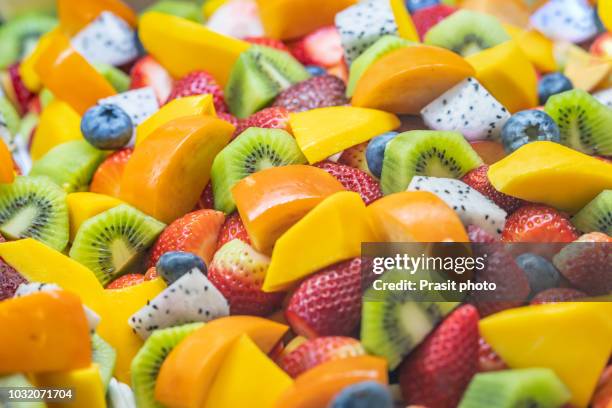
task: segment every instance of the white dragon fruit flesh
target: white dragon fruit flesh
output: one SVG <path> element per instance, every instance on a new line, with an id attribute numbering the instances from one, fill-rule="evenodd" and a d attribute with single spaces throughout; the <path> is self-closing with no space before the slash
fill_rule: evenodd
<path id="1" fill-rule="evenodd" d="M 71 40 L 72 46 L 84 57 L 92 64 L 101 63 L 117 66 L 123 65 L 137 59 L 139 52 L 135 31 L 121 18 L 110 12 L 102 12 L 99 16 L 75 35 Z"/>
<path id="2" fill-rule="evenodd" d="M 498 138 L 504 124 L 511 116 L 507 109 L 499 102 L 474 78 L 467 78 L 447 91 L 424 108 L 421 112 L 424 122 L 431 130 L 456 131 L 462 133 L 469 141 Z"/>
<path id="3" fill-rule="evenodd" d="M 211 15 L 206 24 L 209 29 L 222 34 L 238 38 L 251 37 L 261 37 L 265 35 L 264 31 L 260 18 L 257 3 L 253 0 L 230 0 L 222 5 Z"/>
<path id="4" fill-rule="evenodd" d="M 128 323 L 142 339 L 146 339 L 156 330 L 194 322 L 206 322 L 221 317 L 229 315 L 229 304 L 225 298 L 200 270 L 194 268 L 175 281 L 145 306 L 130 317 Z"/>
<path id="5" fill-rule="evenodd" d="M 548 37 L 557 41 L 568 41 L 574 43 L 579 43 L 587 40 L 595 36 L 598 31 L 594 8 L 589 4 L 588 0 L 550 0 L 536 11 L 531 17 L 531 25 Z"/>
<path id="6" fill-rule="evenodd" d="M 398 31 L 398 27 L 389 0 L 366 0 L 347 8 L 336 15 L 335 20 L 335 24 L 340 35 L 345 54 L 345 59 L 349 66 L 360 55 L 380 38 L 386 35 L 395 35 Z"/>
<path id="7" fill-rule="evenodd" d="M 494 237 L 499 238 L 503 230 L 506 221 L 507 213 L 492 201 L 462 181 L 454 179 L 419 176 L 414 176 L 408 187 L 408 191 L 427 191 L 436 195 L 455 211 L 465 226 L 474 225 L 479 227 Z"/>
<path id="8" fill-rule="evenodd" d="M 605 105 L 610 108 L 612 108 L 612 88 L 610 88 L 594 93 L 593 95 L 599 102 Z"/>

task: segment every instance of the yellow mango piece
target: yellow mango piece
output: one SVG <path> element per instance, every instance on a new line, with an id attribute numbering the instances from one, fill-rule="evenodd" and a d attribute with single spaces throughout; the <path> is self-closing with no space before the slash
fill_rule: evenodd
<path id="1" fill-rule="evenodd" d="M 68 207 L 70 226 L 70 240 L 72 241 L 76 234 L 76 233 L 83 222 L 102 212 L 124 203 L 116 198 L 106 195 L 88 192 L 76 192 L 74 193 L 68 194 L 66 200 Z"/>
<path id="2" fill-rule="evenodd" d="M 511 368 L 543 367 L 552 369 L 570 390 L 572 394 L 570 403 L 577 407 L 586 407 L 595 388 L 600 374 L 604 368 L 612 351 L 612 303 L 583 302 L 581 303 L 562 303 L 530 306 L 504 311 L 481 320 L 479 324 L 481 335 Z"/>
<path id="3" fill-rule="evenodd" d="M 83 138 L 80 128 L 81 116 L 71 107 L 66 103 L 55 98 L 42 112 L 32 142 L 31 151 L 32 159 L 37 160 L 54 147 L 63 143 L 75 140 L 79 140 Z"/>
<path id="4" fill-rule="evenodd" d="M 554 142 L 541 141 L 527 144 L 490 167 L 488 174 L 489 179 L 494 187 L 503 193 L 530 201 L 547 204 L 555 208 L 572 213 L 576 212 L 582 208 L 603 190 L 612 189 L 612 164 L 600 160 Z"/>
<path id="5" fill-rule="evenodd" d="M 406 2 L 403 0 L 389 0 L 390 2 L 391 8 L 395 18 L 396 24 L 398 27 L 398 33 L 400 37 L 409 40 L 409 41 L 420 42 L 420 38 L 417 31 L 413 21 L 406 7 Z"/>
<path id="6" fill-rule="evenodd" d="M 476 72 L 476 78 L 494 97 L 512 113 L 537 106 L 538 102 L 537 91 L 537 78 L 535 70 L 528 58 L 515 41 L 511 40 L 501 44 L 472 55 L 465 59 L 473 66 Z"/>
<path id="7" fill-rule="evenodd" d="M 612 0 L 599 0 L 597 4 L 598 8 L 598 14 L 604 26 L 610 31 L 612 30 Z"/>
<path id="8" fill-rule="evenodd" d="M 42 88 L 42 83 L 34 68 L 38 59 L 47 45 L 53 42 L 55 37 L 61 35 L 61 31 L 58 27 L 41 36 L 36 46 L 32 52 L 22 60 L 19 66 L 19 74 L 24 84 L 31 92 L 38 93 Z"/>
<path id="9" fill-rule="evenodd" d="M 225 358 L 221 367 L 217 373 L 204 407 L 208 408 L 231 407 L 245 407 L 249 406 L 261 408 L 273 408 L 279 397 L 293 384 L 293 380 L 274 362 L 266 355 L 258 347 L 247 335 L 242 335 L 233 345 Z"/>
<path id="10" fill-rule="evenodd" d="M 202 8 L 202 12 L 206 20 L 212 16 L 215 12 L 220 7 L 225 3 L 228 1 L 226 0 L 205 0 L 203 3 Z"/>
<path id="11" fill-rule="evenodd" d="M 139 27 L 139 36 L 146 50 L 169 71 L 173 77 L 180 78 L 195 70 L 203 70 L 209 72 L 223 87 L 226 83 L 232 67 L 239 55 L 250 47 L 249 43 L 220 34 L 208 29 L 202 25 L 179 17 L 157 12 L 147 12 L 141 17 Z"/>
<path id="12" fill-rule="evenodd" d="M 612 61 L 608 58 L 601 58 L 593 55 L 587 52 L 578 46 L 571 44 L 567 50 L 564 73 L 571 81 L 575 88 L 584 90 L 589 92 L 603 85 L 607 82 L 612 69 Z"/>
<path id="13" fill-rule="evenodd" d="M 318 162 L 349 147 L 362 143 L 378 135 L 396 129 L 401 125 L 397 116 L 383 111 L 372 109 L 342 106 L 315 109 L 303 112 L 290 114 L 289 122 L 294 136 L 298 145 L 310 163 Z"/>
<path id="14" fill-rule="evenodd" d="M 35 375 L 34 382 L 37 387 L 41 387 L 71 389 L 73 398 L 69 401 L 55 402 L 48 402 L 47 406 L 51 408 L 58 407 L 75 407 L 79 408 L 83 407 L 92 408 L 106 408 L 105 393 L 98 364 L 92 363 L 88 368 L 81 369 L 64 372 L 55 372 Z"/>
<path id="15" fill-rule="evenodd" d="M 161 126 L 175 119 L 182 117 L 196 115 L 207 115 L 216 116 L 212 95 L 208 94 L 178 98 L 163 106 L 155 113 L 136 128 L 136 139 L 135 144 L 138 145 L 150 135 L 155 130 Z"/>
<path id="16" fill-rule="evenodd" d="M 344 260 L 360 256 L 362 242 L 374 242 L 373 234 L 368 223 L 366 207 L 359 195 L 353 192 L 338 192 L 325 199 L 288 230 L 277 240 L 272 253 L 271 261 L 264 280 L 263 290 L 267 292 L 281 291 L 289 288 L 300 280 L 325 267 Z"/>
<path id="17" fill-rule="evenodd" d="M 554 45 L 552 41 L 534 29 L 525 29 L 509 24 L 504 24 L 504 28 L 511 37 L 518 45 L 523 52 L 534 66 L 535 68 L 544 73 L 553 72 L 557 70 L 557 64 L 554 56 L 553 49 Z"/>

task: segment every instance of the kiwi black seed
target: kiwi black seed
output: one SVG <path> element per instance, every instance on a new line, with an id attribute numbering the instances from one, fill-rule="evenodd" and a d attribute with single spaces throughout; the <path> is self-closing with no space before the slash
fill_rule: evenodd
<path id="1" fill-rule="evenodd" d="M 572 220 L 573 224 L 581 231 L 585 233 L 596 232 L 601 232 L 612 236 L 612 190 L 604 190 L 574 216 Z"/>
<path id="2" fill-rule="evenodd" d="M 41 35 L 45 34 L 56 26 L 57 22 L 55 18 L 44 15 L 32 13 L 26 13 L 10 20 L 0 27 L 0 69 L 4 69 L 13 63 L 23 58 L 33 49 Z"/>
<path id="3" fill-rule="evenodd" d="M 434 177 L 459 178 L 474 168 L 482 164 L 482 160 L 461 134 L 456 132 L 436 131 L 408 131 L 397 136 L 386 146 L 381 176 L 381 184 L 384 194 L 389 194 L 406 190 L 412 178 L 416 175 Z"/>
<path id="4" fill-rule="evenodd" d="M 91 338 L 92 344 L 92 361 L 98 364 L 103 384 L 106 390 L 113 375 L 116 361 L 116 353 L 115 349 L 97 334 L 93 334 Z"/>
<path id="5" fill-rule="evenodd" d="M 16 178 L 12 184 L 0 184 L 0 231 L 7 239 L 33 238 L 44 243 L 61 252 L 68 244 L 69 226 L 66 193 L 47 177 L 40 177 L 22 176 Z"/>
<path id="6" fill-rule="evenodd" d="M 127 205 L 120 205 L 95 216 L 84 222 L 77 232 L 71 249 L 69 253 L 70 257 L 78 261 L 92 270 L 101 283 L 105 285 L 127 271 L 143 256 L 146 250 L 155 240 L 164 228 L 164 224 L 145 214 Z"/>

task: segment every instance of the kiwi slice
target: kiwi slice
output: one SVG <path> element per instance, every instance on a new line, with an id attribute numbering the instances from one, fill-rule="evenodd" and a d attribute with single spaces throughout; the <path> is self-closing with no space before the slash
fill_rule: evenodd
<path id="1" fill-rule="evenodd" d="M 495 46 L 511 39 L 498 19 L 490 15 L 468 10 L 460 10 L 446 18 L 431 28 L 425 36 L 424 44 L 436 46 L 448 49 L 465 57 Z"/>
<path id="2" fill-rule="evenodd" d="M 45 177 L 22 176 L 16 178 L 12 184 L 0 184 L 0 232 L 8 239 L 32 238 L 38 240 L 55 249 L 61 251 L 65 248 L 68 242 L 69 228 L 68 213 L 65 192 L 49 179 Z"/>
<path id="3" fill-rule="evenodd" d="M 232 113 L 239 118 L 245 118 L 270 104 L 279 93 L 296 83 L 307 79 L 311 76 L 302 65 L 288 53 L 264 46 L 251 46 L 248 50 L 242 53 L 233 67 L 225 91 L 226 99 Z"/>
<path id="4" fill-rule="evenodd" d="M 353 94 L 358 81 L 366 70 L 375 62 L 387 54 L 395 50 L 417 44 L 415 43 L 393 35 L 385 35 L 379 39 L 362 53 L 358 58 L 354 60 L 350 67 L 350 71 L 349 76 L 346 93 L 346 96 L 350 98 Z"/>
<path id="5" fill-rule="evenodd" d="M 7 97 L 0 96 L 0 127 L 5 126 L 12 136 L 16 136 L 19 130 L 20 124 L 21 119 L 15 108 L 12 104 Z"/>
<path id="6" fill-rule="evenodd" d="M 418 130 L 402 133 L 389 142 L 385 150 L 381 178 L 381 186 L 385 195 L 406 190 L 412 178 L 417 175 L 433 177 L 454 178 L 459 178 L 474 168 L 482 164 L 482 160 L 461 134 L 457 132 L 437 131 L 422 131 Z"/>
<path id="7" fill-rule="evenodd" d="M 135 395 L 138 407 L 153 408 L 163 408 L 163 405 L 156 401 L 154 395 L 155 386 L 159 371 L 168 354 L 187 336 L 204 325 L 203 323 L 192 323 L 185 325 L 154 331 L 141 348 L 132 361 L 131 368 L 132 387 Z"/>
<path id="8" fill-rule="evenodd" d="M 127 271 L 139 260 L 146 250 L 154 241 L 164 228 L 164 224 L 128 205 L 123 204 L 101 213 L 84 222 L 77 232 L 69 256 L 91 269 L 102 284 L 105 285 Z"/>
<path id="9" fill-rule="evenodd" d="M 17 402 L 13 400 L 9 401 L 7 393 L 3 390 L 24 387 L 34 387 L 23 374 L 12 374 L 14 375 L 0 376 L 0 408 L 46 408 L 46 404 L 43 402 Z"/>
<path id="10" fill-rule="evenodd" d="M 237 182 L 251 174 L 270 167 L 278 167 L 293 164 L 306 164 L 306 159 L 299 148 L 294 138 L 288 133 L 282 130 L 276 129 L 248 128 L 220 152 L 213 161 L 211 176 L 214 198 L 215 208 L 228 214 L 235 210 L 235 204 L 230 191 Z"/>
<path id="11" fill-rule="evenodd" d="M 584 233 L 588 233 L 598 231 L 612 236 L 612 190 L 604 190 L 573 217 L 572 221 L 575 227 Z"/>
<path id="12" fill-rule="evenodd" d="M 529 368 L 525 369 L 507 370 L 477 374 L 470 383 L 460 403 L 458 408 L 524 408 L 559 408 L 569 401 L 571 395 L 568 389 L 553 371 L 548 368 Z"/>
<path id="13" fill-rule="evenodd" d="M 612 155 L 612 135 L 610 131 L 612 127 L 612 109 L 608 108 L 587 92 L 579 89 L 574 89 L 550 97 L 545 106 L 545 111 L 559 126 L 561 143 L 587 154 Z"/>
<path id="14" fill-rule="evenodd" d="M 34 163 L 31 170 L 30 175 L 35 176 L 47 176 L 68 193 L 78 191 L 86 191 L 95 171 L 100 164 L 106 157 L 106 153 L 95 148 L 84 140 L 78 140 L 60 144 L 51 149 L 39 160 Z"/>
<path id="15" fill-rule="evenodd" d="M 41 36 L 55 27 L 57 23 L 56 19 L 47 15 L 34 13 L 29 13 L 15 17 L 0 27 L 0 69 L 5 69 L 10 65 L 28 55 L 35 46 Z"/>
<path id="16" fill-rule="evenodd" d="M 119 69 L 111 65 L 107 64 L 98 63 L 94 65 L 95 69 L 101 74 L 102 74 L 118 93 L 128 92 L 131 80 L 129 76 L 125 73 Z"/>
<path id="17" fill-rule="evenodd" d="M 101 376 L 105 388 L 106 390 L 113 375 L 116 361 L 116 352 L 114 348 L 98 335 L 94 334 L 91 339 L 92 341 L 92 361 L 98 364 Z"/>

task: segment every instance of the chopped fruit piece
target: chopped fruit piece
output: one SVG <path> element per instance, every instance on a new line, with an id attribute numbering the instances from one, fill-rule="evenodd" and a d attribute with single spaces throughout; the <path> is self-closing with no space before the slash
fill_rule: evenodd
<path id="1" fill-rule="evenodd" d="M 466 78 L 474 75 L 474 69 L 460 56 L 446 49 L 429 46 L 400 48 L 386 55 L 375 62 L 367 69 L 357 83 L 352 101 L 353 106 L 373 108 L 400 114 L 419 114 L 421 109 L 450 88 Z"/>
<path id="2" fill-rule="evenodd" d="M 334 106 L 340 106 L 348 104 L 345 94 L 346 89 L 344 81 L 333 75 L 321 75 L 309 79 L 296 84 L 281 92 L 276 98 L 273 104 L 276 107 L 282 107 L 291 112 L 301 112 L 318 108 Z"/>
<path id="3" fill-rule="evenodd" d="M 488 343 L 481 337 L 479 337 L 479 341 L 478 358 L 479 362 L 478 368 L 478 372 L 485 372 L 503 370 L 508 368 L 504 362 Z"/>
<path id="4" fill-rule="evenodd" d="M 15 174 L 14 167 L 14 163 L 10 152 L 6 144 L 3 140 L 0 140 L 0 183 L 9 183 L 13 182 Z"/>
<path id="5" fill-rule="evenodd" d="M 609 76 L 612 69 L 612 61 L 608 58 L 602 58 L 596 57 L 590 54 L 583 49 L 575 45 L 571 45 L 567 53 L 564 69 L 564 74 L 569 78 L 576 89 L 581 89 L 588 92 L 592 91 L 609 81 Z"/>
<path id="6" fill-rule="evenodd" d="M 462 8 L 488 14 L 498 18 L 502 22 L 515 25 L 521 27 L 526 27 L 529 23 L 530 12 L 525 1 L 519 0 L 462 0 L 461 5 Z"/>
<path id="7" fill-rule="evenodd" d="M 136 62 L 130 72 L 131 80 L 130 85 L 130 89 L 137 89 L 147 87 L 153 88 L 160 106 L 163 105 L 172 91 L 173 81 L 168 72 L 152 57 L 147 55 Z"/>
<path id="8" fill-rule="evenodd" d="M 486 165 L 491 165 L 503 159 L 506 155 L 503 145 L 501 143 L 494 141 L 476 141 L 470 143 L 471 146 L 476 152 L 483 160 Z"/>
<path id="9" fill-rule="evenodd" d="M 285 108 L 275 107 L 269 107 L 271 108 L 266 108 L 252 115 L 245 119 L 239 121 L 238 125 L 236 126 L 235 137 L 239 135 L 250 127 L 266 128 L 271 129 L 281 129 L 290 132 L 289 121 L 289 112 Z"/>
<path id="10" fill-rule="evenodd" d="M 19 70 L 19 63 L 11 65 L 8 69 L 8 72 L 10 80 L 10 85 L 15 95 L 16 102 L 20 112 L 22 115 L 26 113 L 33 99 L 36 95 L 31 92 L 24 84 L 20 75 Z"/>
<path id="11" fill-rule="evenodd" d="M 431 28 L 444 19 L 458 10 L 454 7 L 443 4 L 438 4 L 428 7 L 422 8 L 413 13 L 412 17 L 416 29 L 422 41 L 429 30 Z"/>
<path id="12" fill-rule="evenodd" d="M 121 0 L 84 0 L 76 4 L 69 0 L 58 0 L 57 5 L 57 9 L 61 27 L 70 35 L 74 35 L 97 17 L 104 11 L 109 11 L 116 15 L 133 27 L 137 27 L 137 17 L 133 10 Z"/>
<path id="13" fill-rule="evenodd" d="M 508 213 L 511 213 L 526 203 L 522 200 L 509 196 L 498 191 L 491 185 L 487 175 L 489 166 L 483 165 L 466 174 L 466 175 L 462 177 L 462 181 L 468 185 L 481 193 L 493 201 Z"/>
<path id="14" fill-rule="evenodd" d="M 133 286 L 141 283 L 145 281 L 144 275 L 140 274 L 128 274 L 120 277 L 116 279 L 106 286 L 106 289 L 122 289 L 126 287 Z"/>
<path id="15" fill-rule="evenodd" d="M 337 29 L 333 26 L 321 28 L 309 34 L 293 45 L 292 50 L 293 55 L 301 62 L 306 65 L 314 65 L 324 67 L 334 67 L 343 62 L 344 58 L 344 52 Z"/>
<path id="16" fill-rule="evenodd" d="M 238 239 L 250 245 L 251 243 L 249 236 L 240 216 L 236 211 L 226 218 L 225 222 L 222 226 L 219 235 L 217 245 L 217 249 L 219 249 L 226 243 L 234 239 Z"/>
<path id="17" fill-rule="evenodd" d="M 13 297 L 18 287 L 22 284 L 28 281 L 10 265 L 0 259 L 0 301 L 2 301 Z M 5 242 L 1 236 L 1 242 Z"/>
<path id="18" fill-rule="evenodd" d="M 344 150 L 338 159 L 338 163 L 352 167 L 360 170 L 372 176 L 373 175 L 368 166 L 368 162 L 367 160 L 366 153 L 369 142 L 364 142 Z"/>
<path id="19" fill-rule="evenodd" d="M 81 121 L 81 117 L 68 104 L 57 99 L 55 99 L 43 109 L 37 126 L 33 136 L 31 147 L 32 160 L 38 160 L 54 147 L 63 143 L 75 140 L 82 140 L 82 136 L 80 128 Z"/>
<path id="20" fill-rule="evenodd" d="M 71 389 L 73 396 L 70 400 L 70 404 L 81 407 L 96 408 L 106 408 L 105 391 L 100 372 L 100 366 L 96 363 L 92 363 L 89 367 L 80 369 L 63 372 L 43 373 L 35 375 L 35 383 L 37 387 L 43 387 L 55 389 Z M 51 407 L 57 404 L 50 403 Z"/>
<path id="21" fill-rule="evenodd" d="M 114 153 L 106 158 L 104 162 L 102 162 L 94 174 L 89 188 L 90 192 L 106 195 L 114 197 L 119 197 L 120 193 L 120 187 L 121 181 L 125 167 L 133 152 L 133 148 L 126 148 Z"/>
<path id="22" fill-rule="evenodd" d="M 382 192 L 378 181 L 368 174 L 358 169 L 329 161 L 325 161 L 317 164 L 315 166 L 324 170 L 334 177 L 343 185 L 346 190 L 359 193 L 366 205 L 368 205 L 382 197 Z"/>
<path id="23" fill-rule="evenodd" d="M 266 37 L 255 37 L 250 36 L 242 38 L 243 40 L 252 44 L 265 46 L 277 49 L 277 50 L 289 52 L 289 49 L 283 42 L 279 40 Z"/>
<path id="24" fill-rule="evenodd" d="M 263 287 L 263 291 L 281 291 L 290 287 L 302 279 L 327 266 L 343 260 L 359 256 L 362 242 L 371 242 L 373 238 L 367 218 L 365 205 L 357 193 L 351 192 L 340 192 L 332 195 L 324 200 L 280 237 L 277 241 L 272 254 L 271 264 L 267 272 Z"/>
<path id="25" fill-rule="evenodd" d="M 166 104 L 176 99 L 189 96 L 209 94 L 212 96 L 216 112 L 228 112 L 229 110 L 225 102 L 223 90 L 211 75 L 203 71 L 195 71 L 178 80 L 174 85 L 173 89 L 166 102 Z"/>
<path id="26" fill-rule="evenodd" d="M 539 205 L 527 205 L 520 208 L 510 215 L 506 223 L 502 236 L 502 240 L 506 242 L 572 242 L 578 238 L 578 233 L 567 217 L 553 208 Z"/>
<path id="27" fill-rule="evenodd" d="M 342 106 L 316 109 L 309 111 L 291 114 L 289 122 L 293 133 L 300 148 L 310 163 L 316 163 L 347 148 L 366 141 L 378 135 L 395 129 L 400 126 L 399 120 L 395 115 L 377 110 Z"/>
<path id="28" fill-rule="evenodd" d="M 70 240 L 72 241 L 76 235 L 77 232 L 83 222 L 107 210 L 115 207 L 123 203 L 119 200 L 113 197 L 89 192 L 75 192 L 68 195 L 66 199 L 70 222 Z"/>
<path id="29" fill-rule="evenodd" d="M 539 32 L 533 29 L 522 29 L 510 24 L 505 24 L 504 28 L 521 49 L 537 70 L 541 72 L 553 72 L 557 69 L 557 65 L 553 51 L 553 42 Z"/>

